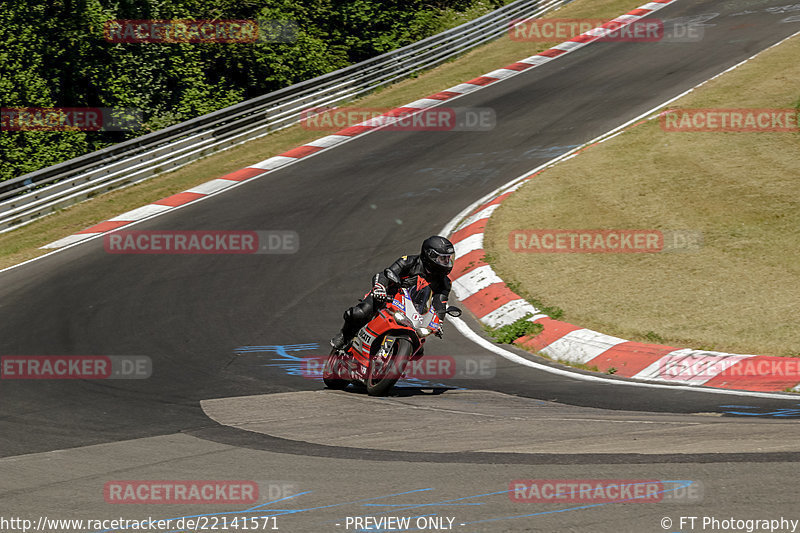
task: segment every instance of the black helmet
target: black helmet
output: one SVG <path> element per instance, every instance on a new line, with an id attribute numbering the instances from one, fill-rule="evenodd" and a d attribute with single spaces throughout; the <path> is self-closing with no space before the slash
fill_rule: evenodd
<path id="1" fill-rule="evenodd" d="M 453 268 L 455 252 L 453 245 L 448 239 L 440 236 L 431 236 L 423 242 L 420 256 L 424 266 L 428 272 L 443 275 L 449 274 Z"/>

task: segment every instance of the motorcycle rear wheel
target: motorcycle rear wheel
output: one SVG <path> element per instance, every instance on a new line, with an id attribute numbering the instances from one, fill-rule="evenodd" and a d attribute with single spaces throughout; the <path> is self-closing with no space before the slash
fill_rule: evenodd
<path id="1" fill-rule="evenodd" d="M 371 358 L 365 382 L 368 394 L 371 396 L 378 396 L 386 394 L 393 387 L 400 377 L 413 351 L 412 343 L 407 339 L 400 337 L 395 339 L 389 353 L 386 357 L 382 357 L 376 356 Z"/>

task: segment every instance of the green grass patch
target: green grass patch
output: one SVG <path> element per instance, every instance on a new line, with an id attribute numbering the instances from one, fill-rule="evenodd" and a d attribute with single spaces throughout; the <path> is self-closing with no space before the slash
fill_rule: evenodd
<path id="1" fill-rule="evenodd" d="M 543 331 L 544 327 L 540 324 L 528 321 L 533 315 L 529 313 L 510 324 L 496 328 L 485 327 L 488 334 L 494 338 L 497 343 L 502 344 L 511 344 L 519 338 L 526 336 L 532 336 L 537 335 Z"/>
<path id="2" fill-rule="evenodd" d="M 643 336 L 646 341 L 657 344 L 663 344 L 664 340 L 662 336 L 652 331 L 647 331 Z"/>
<path id="3" fill-rule="evenodd" d="M 588 365 L 583 363 L 579 363 L 565 360 L 551 358 L 541 353 L 539 353 L 540 356 L 563 365 L 578 369 L 587 371 L 592 372 L 600 372 L 599 368 L 595 365 Z"/>

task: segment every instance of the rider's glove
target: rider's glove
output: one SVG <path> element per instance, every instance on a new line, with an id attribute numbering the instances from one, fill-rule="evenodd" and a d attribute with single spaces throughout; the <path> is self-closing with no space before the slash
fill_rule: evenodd
<path id="1" fill-rule="evenodd" d="M 434 335 L 441 339 L 442 337 L 443 339 L 443 324 L 440 324 L 438 328 L 434 333 Z"/>
<path id="2" fill-rule="evenodd" d="M 390 300 L 388 295 L 385 287 L 380 283 L 376 283 L 373 288 L 372 293 L 375 300 L 383 302 Z"/>

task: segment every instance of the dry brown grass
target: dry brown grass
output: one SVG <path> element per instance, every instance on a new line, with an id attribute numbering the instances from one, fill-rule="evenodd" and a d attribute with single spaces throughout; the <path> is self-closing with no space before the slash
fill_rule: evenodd
<path id="1" fill-rule="evenodd" d="M 311 131 L 294 126 L 194 163 L 180 169 L 127 188 L 109 193 L 94 199 L 74 206 L 8 233 L 0 234 L 0 269 L 48 253 L 39 247 L 119 214 L 242 168 L 323 136 L 325 132 Z M 394 107 L 440 91 L 539 52 L 557 43 L 535 43 L 517 42 L 504 38 L 479 48 L 460 58 L 420 75 L 416 78 L 403 81 L 350 104 L 366 107 Z M 576 0 L 557 11 L 559 18 L 612 18 L 642 4 L 642 0 Z"/>
<path id="2" fill-rule="evenodd" d="M 487 249 L 494 258 L 499 276 L 520 283 L 523 294 L 563 308 L 566 321 L 632 340 L 657 340 L 660 336 L 666 344 L 741 353 L 800 356 L 800 133 L 672 133 L 663 131 L 656 119 L 630 130 L 542 173 L 512 196 L 493 215 L 487 229 Z M 695 252 L 647 254 L 531 254 L 511 252 L 507 236 L 512 229 L 557 228 L 693 229 L 704 233 L 703 247 Z M 800 38 L 795 38 L 681 99 L 670 107 L 787 108 L 799 106 Z"/>

